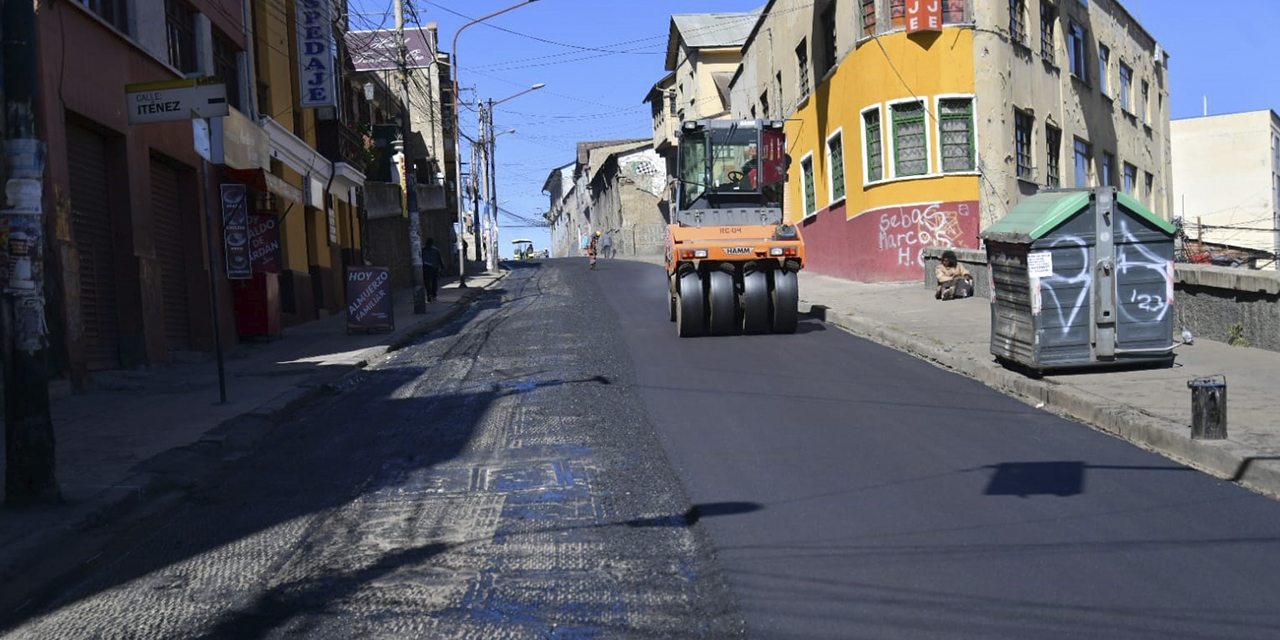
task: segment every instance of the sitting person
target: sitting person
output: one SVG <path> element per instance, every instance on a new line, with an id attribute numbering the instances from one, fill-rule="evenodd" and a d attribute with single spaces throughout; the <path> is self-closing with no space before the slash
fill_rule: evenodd
<path id="1" fill-rule="evenodd" d="M 948 250 L 943 252 L 941 262 L 935 269 L 937 284 L 935 299 L 948 300 L 973 296 L 973 275 L 962 265 L 958 264 L 956 254 L 952 251 Z"/>

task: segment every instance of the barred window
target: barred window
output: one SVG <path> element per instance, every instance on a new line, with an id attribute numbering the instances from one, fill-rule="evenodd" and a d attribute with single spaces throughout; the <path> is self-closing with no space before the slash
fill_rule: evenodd
<path id="1" fill-rule="evenodd" d="M 1057 18 L 1057 12 L 1055 6 L 1047 0 L 1041 0 L 1040 22 L 1041 44 L 1041 51 L 1042 59 L 1050 63 L 1055 63 L 1055 29 Z"/>
<path id="2" fill-rule="evenodd" d="M 222 78 L 226 86 L 227 101 L 229 105 L 244 112 L 240 98 L 240 77 L 237 59 L 238 51 L 230 40 L 215 32 L 213 40 L 213 50 L 215 73 Z"/>
<path id="3" fill-rule="evenodd" d="M 129 25 L 128 4 L 127 0 L 77 0 L 86 8 L 122 33 L 129 33 Z"/>
<path id="4" fill-rule="evenodd" d="M 1025 44 L 1026 40 L 1026 31 L 1024 14 L 1025 12 L 1025 0 L 1009 0 L 1009 36 L 1011 41 L 1021 44 Z"/>
<path id="5" fill-rule="evenodd" d="M 864 137 L 866 146 L 867 164 L 867 182 L 873 182 L 883 179 L 883 159 L 880 110 L 877 108 L 863 113 L 864 131 Z"/>
<path id="6" fill-rule="evenodd" d="M 798 97 L 803 98 L 809 94 L 809 61 L 807 39 L 802 39 L 800 43 L 795 50 L 797 63 Z"/>
<path id="7" fill-rule="evenodd" d="M 1021 179 L 1033 179 L 1032 168 L 1031 139 L 1033 128 L 1033 117 L 1025 112 L 1015 110 L 1015 136 L 1016 158 L 1016 176 Z"/>
<path id="8" fill-rule="evenodd" d="M 923 102 L 916 101 L 892 105 L 893 123 L 895 173 L 897 177 L 928 174 L 927 138 L 925 121 L 926 117 Z"/>
<path id="9" fill-rule="evenodd" d="M 942 172 L 954 172 L 971 171 L 975 170 L 974 143 L 973 102 L 969 97 L 960 99 L 943 99 L 939 101 L 939 124 L 942 155 Z"/>
<path id="10" fill-rule="evenodd" d="M 1061 182 L 1060 173 L 1061 135 L 1060 130 L 1050 125 L 1046 125 L 1046 148 L 1047 152 L 1046 165 L 1046 184 L 1050 187 L 1059 187 Z"/>
<path id="11" fill-rule="evenodd" d="M 874 35 L 876 27 L 876 4 L 875 0 L 862 0 L 861 5 L 862 10 L 861 14 L 863 33 L 866 35 Z"/>

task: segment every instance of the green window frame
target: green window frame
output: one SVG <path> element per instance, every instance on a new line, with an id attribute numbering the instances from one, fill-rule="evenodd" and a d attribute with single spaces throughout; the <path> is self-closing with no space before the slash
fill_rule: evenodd
<path id="1" fill-rule="evenodd" d="M 813 160 L 812 155 L 807 155 L 801 162 L 804 197 L 804 217 L 808 217 L 816 214 L 816 193 L 814 181 L 814 177 Z"/>
<path id="2" fill-rule="evenodd" d="M 864 133 L 867 159 L 866 178 L 867 182 L 875 182 L 883 179 L 884 160 L 883 155 L 880 108 L 876 108 L 863 112 Z"/>
<path id="3" fill-rule="evenodd" d="M 829 179 L 831 203 L 844 199 L 846 193 L 842 133 L 839 131 L 827 140 L 828 165 L 830 173 Z"/>
<path id="4" fill-rule="evenodd" d="M 919 101 L 895 103 L 891 107 L 893 118 L 894 159 L 894 177 L 926 175 L 929 169 L 926 120 L 926 113 L 923 102 Z"/>
<path id="5" fill-rule="evenodd" d="M 941 163 L 943 173 L 960 172 L 970 172 L 976 169 L 975 154 L 973 98 L 945 98 L 939 100 L 939 137 L 942 155 Z"/>

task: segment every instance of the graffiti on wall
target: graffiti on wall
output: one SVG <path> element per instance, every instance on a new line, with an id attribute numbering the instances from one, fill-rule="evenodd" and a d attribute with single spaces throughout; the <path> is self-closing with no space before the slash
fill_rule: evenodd
<path id="1" fill-rule="evenodd" d="M 660 198 L 666 185 L 666 173 L 665 168 L 658 156 L 652 152 L 646 152 L 628 156 L 621 161 L 622 174 L 634 181 L 635 186 L 639 189 Z"/>
<path id="2" fill-rule="evenodd" d="M 877 222 L 877 250 L 884 256 L 891 256 L 897 265 L 905 267 L 923 266 L 922 249 L 931 246 L 957 247 L 965 245 L 964 238 L 976 235 L 977 227 L 976 202 L 939 202 L 897 206 L 867 211 L 861 216 L 869 216 Z"/>

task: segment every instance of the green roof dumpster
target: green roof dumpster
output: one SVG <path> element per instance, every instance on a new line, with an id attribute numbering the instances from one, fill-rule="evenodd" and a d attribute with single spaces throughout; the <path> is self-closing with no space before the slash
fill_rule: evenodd
<path id="1" fill-rule="evenodd" d="M 991 280 L 991 353 L 1004 364 L 1014 363 L 1036 371 L 1115 364 L 1173 364 L 1173 270 L 1174 226 L 1113 186 L 1088 189 L 1046 191 L 1020 202 L 1008 214 L 980 234 L 985 243 Z"/>

